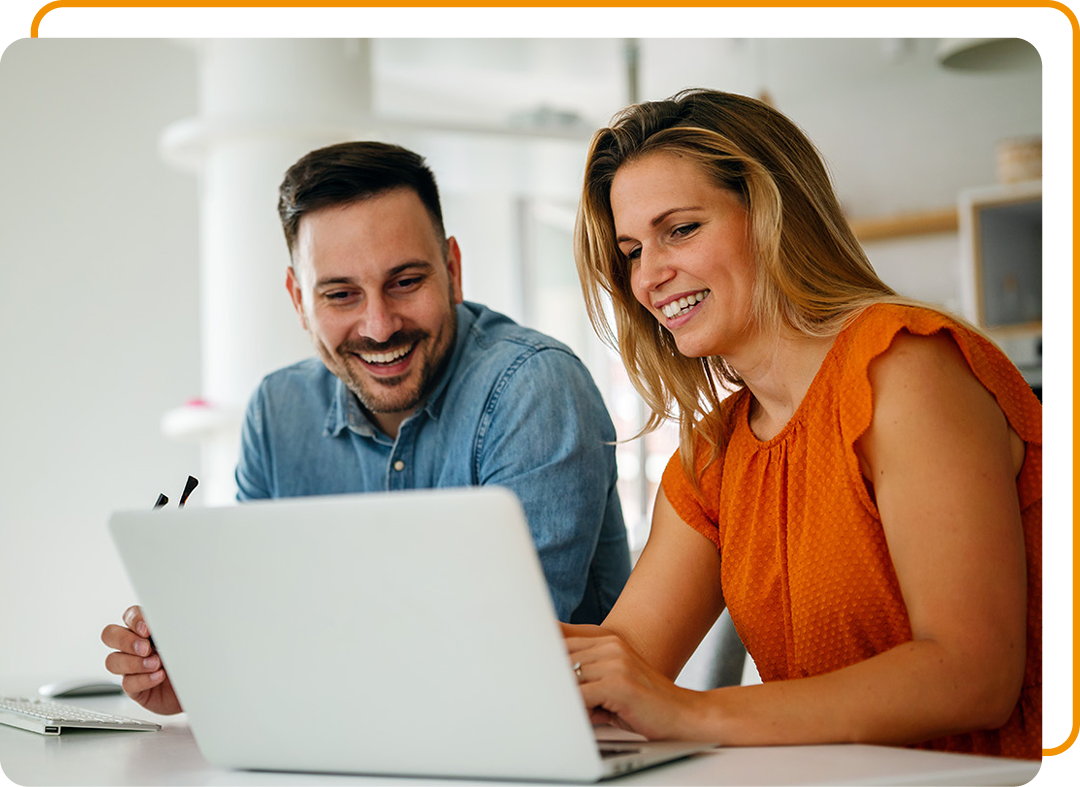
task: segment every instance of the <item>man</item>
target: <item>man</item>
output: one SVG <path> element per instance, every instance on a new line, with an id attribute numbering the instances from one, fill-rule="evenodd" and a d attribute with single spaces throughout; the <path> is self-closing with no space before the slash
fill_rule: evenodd
<path id="1" fill-rule="evenodd" d="M 372 142 L 349 142 L 313 151 L 288 170 L 280 190 L 279 211 L 292 261 L 285 281 L 294 307 L 319 356 L 275 372 L 264 379 L 248 404 L 236 477 L 241 500 L 372 491 L 496 484 L 513 490 L 522 502 L 560 621 L 599 623 L 613 604 L 629 573 L 629 553 L 616 484 L 613 426 L 588 371 L 567 347 L 462 297 L 461 252 L 455 239 L 445 234 L 435 179 L 421 157 L 398 146 Z M 156 713 L 180 710 L 137 606 L 126 611 L 123 626 L 106 626 L 101 639 L 116 651 L 105 659 L 108 671 L 124 675 L 127 693 Z"/>

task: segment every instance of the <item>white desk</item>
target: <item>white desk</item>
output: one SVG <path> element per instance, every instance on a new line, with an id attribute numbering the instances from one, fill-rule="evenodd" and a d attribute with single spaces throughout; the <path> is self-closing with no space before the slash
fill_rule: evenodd
<path id="1" fill-rule="evenodd" d="M 9 780 L 27 787 L 38 785 L 314 785 L 424 784 L 454 787 L 464 782 L 376 777 L 235 771 L 213 767 L 200 755 L 184 716 L 155 717 L 124 697 L 84 697 L 68 702 L 85 708 L 152 720 L 164 725 L 160 732 L 71 731 L 51 738 L 0 724 L 0 764 Z M 888 747 L 856 745 L 720 749 L 615 780 L 604 784 L 675 787 L 707 785 L 846 785 L 850 784 L 1019 785 L 1028 782 L 1038 773 L 1039 763 L 998 758 L 945 754 Z M 28 690 L 12 691 L 10 686 L 0 685 L 0 693 L 31 695 Z"/>

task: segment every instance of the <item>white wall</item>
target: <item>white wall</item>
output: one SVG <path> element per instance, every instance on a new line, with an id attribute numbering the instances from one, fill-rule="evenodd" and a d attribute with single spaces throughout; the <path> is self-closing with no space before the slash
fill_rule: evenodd
<path id="1" fill-rule="evenodd" d="M 200 394 L 197 177 L 165 166 L 157 146 L 165 127 L 198 112 L 196 51 L 170 41 L 36 39 L 14 42 L 0 59 L 0 173 L 0 257 L 6 277 L 1 303 L 4 376 L 0 404 L 0 674 L 51 677 L 98 671 L 105 652 L 97 633 L 133 599 L 103 527 L 111 509 L 149 507 L 159 491 L 176 498 L 189 471 L 198 475 L 199 450 L 161 437 L 160 420 L 164 412 Z M 994 181 L 993 144 L 1000 137 L 1040 132 L 1038 74 L 980 76 L 939 73 L 924 59 L 902 61 L 896 70 L 877 60 L 877 43 L 851 44 L 873 67 L 847 68 L 863 77 L 853 85 L 815 68 L 815 59 L 837 48 L 795 41 L 768 45 L 767 85 L 777 105 L 808 130 L 832 164 L 842 198 L 856 216 L 942 207 L 961 189 Z M 465 294 L 520 317 L 524 310 L 515 287 L 521 275 L 513 199 L 537 194 L 571 209 L 576 201 L 584 143 L 554 143 L 517 159 L 495 145 L 404 133 L 399 140 L 428 155 L 443 187 L 448 227 L 464 245 Z M 535 85 L 580 100 L 589 123 L 602 124 L 626 100 L 619 66 L 602 59 L 619 53 L 612 41 L 593 46 L 593 67 L 527 43 L 495 48 L 519 60 L 513 68 L 496 69 L 491 56 L 447 57 L 462 50 L 453 42 L 431 42 L 429 71 L 403 70 L 408 41 L 386 48 L 382 74 L 402 89 L 380 92 L 379 108 L 416 116 L 444 105 L 459 116 L 481 117 L 501 95 L 478 81 L 484 72 L 514 86 L 510 77 L 544 67 L 556 75 Z M 660 98 L 688 85 L 704 85 L 749 92 L 759 89 L 760 71 L 745 65 L 746 42 L 684 42 L 676 54 L 670 42 L 644 42 L 644 98 Z M 954 284 L 955 241 L 945 237 L 872 248 L 888 278 L 916 296 L 947 300 Z M 427 103 L 421 87 L 443 98 Z M 424 76 L 446 80 L 434 90 Z M 473 90 L 475 105 L 462 104 Z"/>
<path id="2" fill-rule="evenodd" d="M 107 536 L 104 521 L 113 508 L 151 507 L 159 491 L 178 498 L 188 473 L 198 473 L 196 447 L 167 440 L 160 434 L 161 413 L 199 394 L 196 199 L 196 180 L 165 167 L 156 148 L 162 127 L 196 106 L 193 53 L 168 42 L 24 39 L 9 46 L 0 62 L 0 169 L 2 173 L 0 249 L 5 284 L 0 292 L 3 379 L 0 410 L 0 675 L 35 673 L 62 676 L 98 670 L 106 651 L 97 638 L 104 623 L 118 616 L 133 597 Z"/>

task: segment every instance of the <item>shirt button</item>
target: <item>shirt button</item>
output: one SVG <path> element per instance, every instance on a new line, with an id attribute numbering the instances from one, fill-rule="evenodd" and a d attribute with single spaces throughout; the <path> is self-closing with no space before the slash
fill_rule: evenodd
<path id="1" fill-rule="evenodd" d="M 397 460 L 394 464 L 393 467 L 395 471 L 402 471 L 405 467 L 405 463 L 401 460 Z"/>

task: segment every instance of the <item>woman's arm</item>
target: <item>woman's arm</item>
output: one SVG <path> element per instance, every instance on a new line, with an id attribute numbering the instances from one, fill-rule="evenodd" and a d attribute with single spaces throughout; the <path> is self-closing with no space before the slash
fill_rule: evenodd
<path id="1" fill-rule="evenodd" d="M 670 683 L 670 671 L 683 644 L 658 645 L 665 615 L 678 620 L 680 598 L 687 599 L 704 588 L 677 585 L 677 590 L 652 581 L 653 571 L 640 577 L 645 589 L 665 597 L 648 605 L 639 625 L 637 608 L 620 604 L 612 613 L 612 627 L 625 633 L 625 644 L 604 643 L 603 656 L 583 663 L 583 696 L 590 707 L 600 706 L 646 736 L 712 740 L 731 745 L 743 745 L 850 741 L 904 743 L 1004 724 L 1017 701 L 1024 671 L 1026 587 L 1024 544 L 1015 481 L 1022 455 L 998 405 L 973 376 L 950 337 L 919 339 L 903 335 L 870 368 L 875 407 L 873 423 L 858 445 L 881 515 L 892 558 L 911 620 L 914 640 L 852 666 L 816 677 L 700 693 L 686 692 Z M 654 574 L 671 578 L 681 572 L 670 566 Z M 702 581 L 702 576 L 688 571 L 685 582 Z M 668 623 L 677 634 L 686 626 Z"/>
<path id="2" fill-rule="evenodd" d="M 681 521 L 661 489 L 657 495 L 649 539 L 614 607 L 600 627 L 562 626 L 572 662 L 580 663 L 583 696 L 595 723 L 612 723 L 633 729 L 649 737 L 678 737 L 668 734 L 675 713 L 697 694 L 675 686 L 673 681 L 724 608 L 717 546 Z"/>
<path id="3" fill-rule="evenodd" d="M 661 488 L 656 497 L 649 538 L 625 587 L 612 610 L 603 622 L 603 628 L 623 638 L 652 665 L 673 680 L 724 609 L 720 576 L 720 558 L 715 544 L 680 520 Z"/>
<path id="4" fill-rule="evenodd" d="M 909 667 L 922 670 L 921 687 L 913 682 L 911 698 L 899 691 L 885 698 L 898 715 L 883 713 L 881 718 L 852 719 L 858 735 L 907 740 L 1003 725 L 1016 703 L 1022 682 L 1026 656 L 1026 574 L 1025 545 L 1015 481 L 1023 461 L 1023 444 L 1011 429 L 993 397 L 975 378 L 950 334 L 921 338 L 901 333 L 886 353 L 869 367 L 874 397 L 872 426 L 857 445 L 876 498 L 890 552 L 910 618 L 914 642 L 896 650 L 915 654 L 896 665 L 902 680 Z"/>

